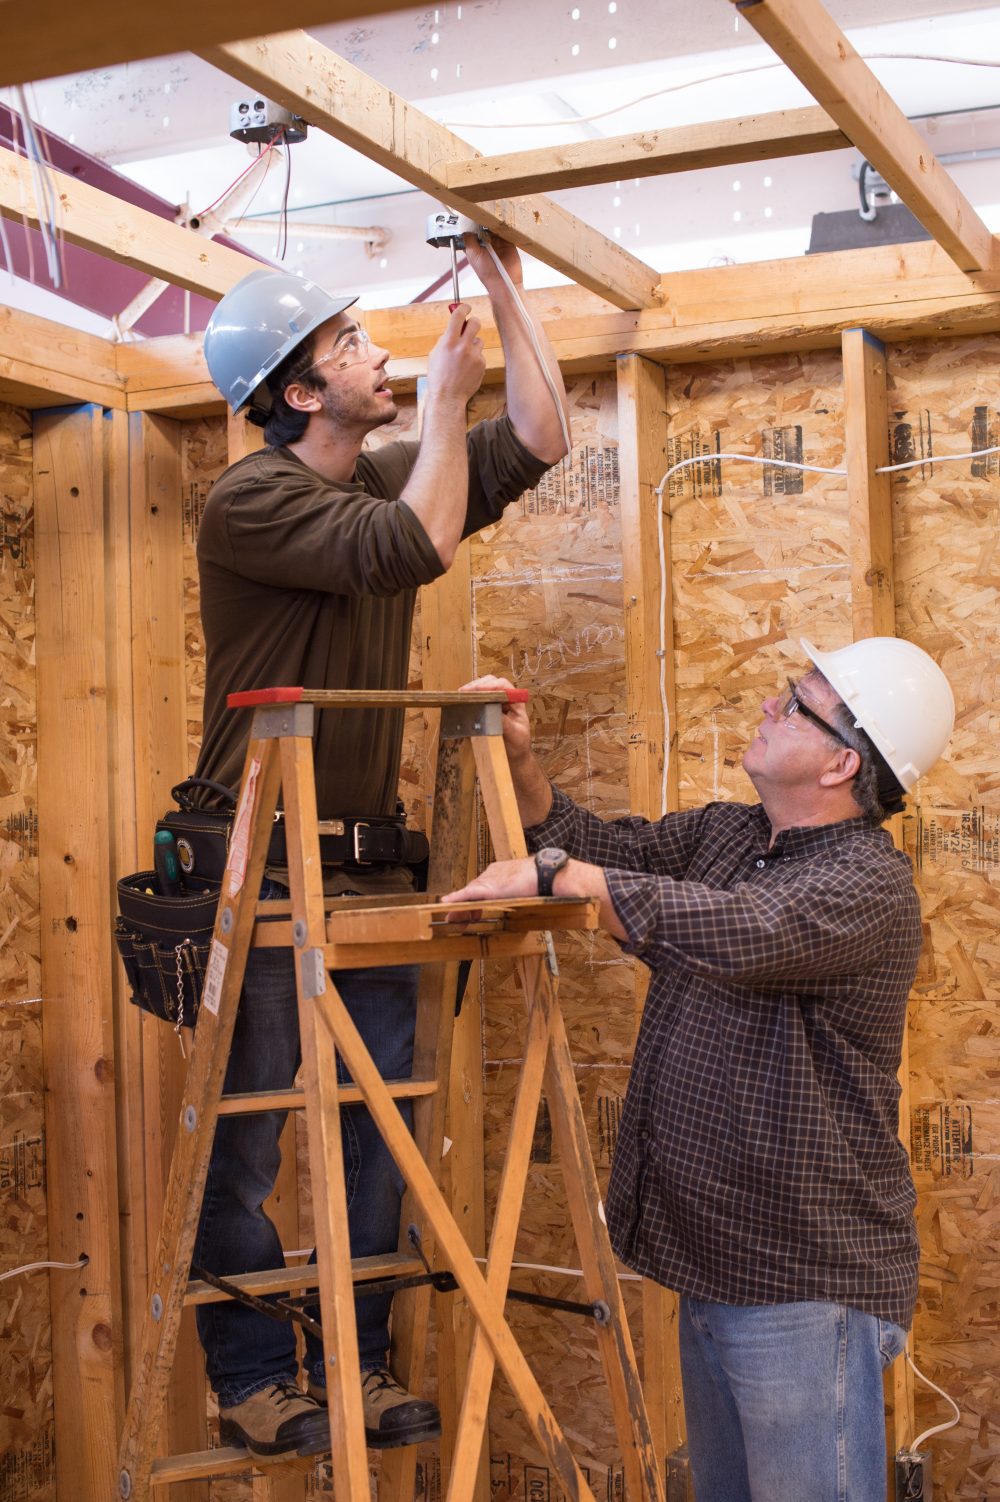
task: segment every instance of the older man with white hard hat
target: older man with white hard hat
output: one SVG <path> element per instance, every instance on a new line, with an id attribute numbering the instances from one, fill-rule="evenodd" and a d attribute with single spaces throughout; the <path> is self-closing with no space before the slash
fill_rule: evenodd
<path id="1" fill-rule="evenodd" d="M 742 760 L 760 803 L 714 803 L 652 821 L 630 817 L 602 823 L 550 784 L 534 754 L 524 705 L 505 707 L 504 733 L 521 815 L 534 857 L 494 864 L 450 900 L 542 894 L 597 897 L 603 926 L 652 970 L 605 1208 L 614 1248 L 628 1266 L 681 1294 L 681 1363 L 696 1502 L 876 1502 L 886 1496 L 882 1372 L 903 1349 L 916 1298 L 918 1259 L 913 1183 L 897 1126 L 899 1068 L 907 1002 L 921 944 L 920 914 L 909 863 L 880 826 L 945 749 L 954 723 L 954 699 L 944 674 L 926 653 L 908 641 L 873 637 L 825 654 L 803 640 L 812 668 L 762 704 L 763 716 Z"/>

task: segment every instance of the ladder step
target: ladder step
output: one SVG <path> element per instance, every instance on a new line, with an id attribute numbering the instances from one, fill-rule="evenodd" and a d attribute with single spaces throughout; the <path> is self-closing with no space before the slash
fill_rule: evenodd
<path id="1" fill-rule="evenodd" d="M 306 1263 L 298 1267 L 265 1270 L 226 1277 L 227 1281 L 254 1295 L 262 1295 L 318 1286 L 318 1269 L 315 1263 Z M 401 1252 L 351 1259 L 353 1279 L 357 1283 L 388 1276 L 408 1276 L 424 1272 L 423 1264 L 416 1258 Z M 184 1299 L 184 1307 L 226 1301 L 227 1295 L 206 1282 L 195 1279 L 188 1283 Z"/>
<path id="2" fill-rule="evenodd" d="M 256 1463 L 244 1447 L 221 1447 L 197 1452 L 193 1452 L 154 1459 L 150 1480 L 154 1487 L 201 1478 L 208 1478 L 248 1469 Z"/>
<path id="3" fill-rule="evenodd" d="M 218 1108 L 218 1115 L 252 1114 L 276 1110 L 305 1109 L 305 1092 L 299 1088 L 269 1092 L 250 1092 L 229 1094 L 221 1097 Z M 433 1095 L 437 1090 L 437 1082 L 433 1078 L 415 1078 L 385 1081 L 390 1096 L 395 1099 L 412 1099 Z M 353 1084 L 338 1087 L 337 1095 L 341 1104 L 361 1103 L 363 1099 L 360 1089 Z"/>

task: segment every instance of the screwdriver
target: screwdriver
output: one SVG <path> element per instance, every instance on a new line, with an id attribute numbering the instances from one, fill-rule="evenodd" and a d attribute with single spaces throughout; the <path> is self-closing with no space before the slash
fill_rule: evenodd
<path id="1" fill-rule="evenodd" d="M 167 897 L 178 897 L 184 894 L 184 885 L 174 835 L 168 830 L 158 830 L 154 836 L 154 864 L 160 895 Z"/>

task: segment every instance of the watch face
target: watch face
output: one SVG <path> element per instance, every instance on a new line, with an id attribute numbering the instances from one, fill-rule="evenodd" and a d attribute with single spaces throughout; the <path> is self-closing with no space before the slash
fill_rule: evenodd
<path id="1" fill-rule="evenodd" d="M 547 847 L 537 851 L 534 858 L 538 877 L 538 892 L 540 896 L 553 896 L 553 878 L 567 864 L 569 857 L 566 851 L 558 847 Z"/>

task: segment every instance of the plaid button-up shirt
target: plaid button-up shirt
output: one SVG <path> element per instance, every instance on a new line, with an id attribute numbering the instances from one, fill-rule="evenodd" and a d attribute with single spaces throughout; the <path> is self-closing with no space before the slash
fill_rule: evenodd
<path id="1" fill-rule="evenodd" d="M 531 849 L 553 844 L 604 868 L 611 899 L 628 937 L 624 947 L 652 970 L 613 1163 L 606 1210 L 614 1249 L 628 1267 L 691 1297 L 738 1305 L 814 1300 L 845 1304 L 908 1327 L 916 1294 L 918 1247 L 914 1218 L 915 1191 L 898 1131 L 898 1072 L 907 1004 L 921 942 L 920 915 L 909 863 L 884 831 L 865 818 L 782 831 L 769 851 L 770 824 L 762 807 L 720 802 L 652 822 L 634 817 L 603 823 L 556 790 L 550 816 L 527 833 Z"/>

